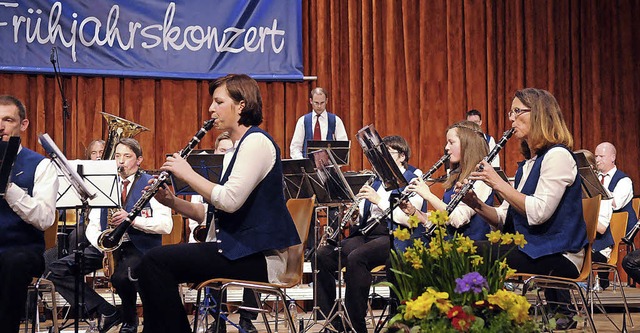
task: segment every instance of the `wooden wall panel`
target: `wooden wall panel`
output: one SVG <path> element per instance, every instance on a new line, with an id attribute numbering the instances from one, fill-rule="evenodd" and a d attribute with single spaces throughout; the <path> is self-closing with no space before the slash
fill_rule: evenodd
<path id="1" fill-rule="evenodd" d="M 260 83 L 264 105 L 264 128 L 268 130 L 280 146 L 284 157 L 289 157 L 289 144 L 297 119 L 310 110 L 308 94 L 313 87 L 322 86 L 329 91 L 329 110 L 338 114 L 344 121 L 353 146 L 350 169 L 357 170 L 370 167 L 355 139 L 356 132 L 365 125 L 374 124 L 381 135 L 402 134 L 414 149 L 411 163 L 426 171 L 442 154 L 446 127 L 463 118 L 465 110 L 477 107 L 484 116 L 484 129 L 497 138 L 511 125 L 506 115 L 515 91 L 530 86 L 549 90 L 556 96 L 575 139 L 575 148 L 593 149 L 601 141 L 610 141 L 618 147 L 618 167 L 630 174 L 635 184 L 636 193 L 640 193 L 640 137 L 637 130 L 640 123 L 640 99 L 636 96 L 640 88 L 640 63 L 636 56 L 640 51 L 640 0 L 593 1 L 515 0 L 452 0 L 417 1 L 369 0 L 361 1 L 303 0 L 302 42 L 304 74 L 318 77 L 317 81 Z M 164 154 L 179 151 L 208 116 L 210 100 L 207 82 L 198 80 L 171 80 L 64 76 L 63 81 L 71 112 L 67 134 L 68 155 L 73 158 L 80 157 L 91 138 L 105 137 L 106 129 L 100 110 L 124 117 L 150 128 L 150 132 L 138 136 L 145 150 L 145 168 L 154 169 L 161 165 Z M 24 145 L 42 151 L 36 141 L 38 133 L 47 132 L 62 146 L 62 101 L 56 81 L 50 76 L 0 73 L 0 92 L 16 95 L 27 103 L 31 124 Z M 516 161 L 521 160 L 518 142 L 509 143 L 500 158 L 508 174 L 514 174 Z M 219 133 L 214 131 L 203 140 L 202 147 L 210 147 Z"/>

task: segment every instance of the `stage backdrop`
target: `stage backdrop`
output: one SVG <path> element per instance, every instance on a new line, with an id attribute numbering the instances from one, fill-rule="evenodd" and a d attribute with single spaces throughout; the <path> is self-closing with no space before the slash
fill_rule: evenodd
<path id="1" fill-rule="evenodd" d="M 58 60 L 62 71 L 67 74 L 206 79 L 215 78 L 231 73 L 242 72 L 262 80 L 302 80 L 301 17 L 301 0 L 256 1 L 246 0 L 178 0 L 170 2 L 153 0 L 59 1 L 35 0 L 8 0 L 0 3 L 0 70 L 36 73 L 49 73 L 53 71 L 51 63 Z"/>

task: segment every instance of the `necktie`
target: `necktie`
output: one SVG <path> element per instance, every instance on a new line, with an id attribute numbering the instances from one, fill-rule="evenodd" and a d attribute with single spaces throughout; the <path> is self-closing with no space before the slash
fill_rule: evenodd
<path id="1" fill-rule="evenodd" d="M 321 137 L 321 132 L 320 128 L 319 119 L 320 115 L 316 115 L 316 122 L 313 133 L 313 140 L 318 141 L 322 140 Z"/>
<path id="2" fill-rule="evenodd" d="M 600 181 L 603 186 L 604 184 L 604 180 L 606 175 L 605 174 L 601 174 L 600 177 Z"/>
<path id="3" fill-rule="evenodd" d="M 125 205 L 126 200 L 127 196 L 127 188 L 130 182 L 128 179 L 124 179 L 122 183 L 121 200 L 121 204 L 123 208 Z"/>

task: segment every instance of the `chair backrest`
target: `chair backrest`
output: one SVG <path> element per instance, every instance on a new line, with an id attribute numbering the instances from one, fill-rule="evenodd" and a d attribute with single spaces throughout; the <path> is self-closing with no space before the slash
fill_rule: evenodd
<path id="1" fill-rule="evenodd" d="M 58 220 L 59 219 L 58 210 L 56 210 L 56 212 L 54 222 L 51 226 L 44 230 L 45 250 L 51 249 L 57 245 Z"/>
<path id="2" fill-rule="evenodd" d="M 304 199 L 289 199 L 286 204 L 289 212 L 294 222 L 302 244 L 292 246 L 287 249 L 287 260 L 286 269 L 283 275 L 279 277 L 279 280 L 288 286 L 292 286 L 298 284 L 302 279 L 304 259 L 304 251 L 307 240 L 315 202 L 315 194 L 313 197 Z"/>
<path id="3" fill-rule="evenodd" d="M 637 218 L 640 219 L 640 197 L 637 197 L 632 199 L 632 206 Z"/>
<path id="4" fill-rule="evenodd" d="M 587 279 L 591 273 L 591 266 L 592 260 L 591 249 L 596 236 L 600 205 L 601 197 L 602 196 L 598 195 L 591 198 L 583 198 L 582 201 L 583 215 L 586 225 L 588 244 L 585 254 L 583 265 L 579 277 L 576 279 L 581 281 Z"/>
<path id="5" fill-rule="evenodd" d="M 611 254 L 607 263 L 613 265 L 617 265 L 619 254 L 619 245 L 621 241 L 625 234 L 627 225 L 628 216 L 628 212 L 617 212 L 613 213 L 610 221 L 610 228 L 612 237 L 614 243 L 612 249 Z"/>
<path id="6" fill-rule="evenodd" d="M 173 224 L 172 232 L 168 234 L 162 235 L 162 245 L 169 245 L 181 243 L 182 239 L 183 231 L 184 227 L 184 223 L 182 215 L 177 214 L 172 216 Z"/>

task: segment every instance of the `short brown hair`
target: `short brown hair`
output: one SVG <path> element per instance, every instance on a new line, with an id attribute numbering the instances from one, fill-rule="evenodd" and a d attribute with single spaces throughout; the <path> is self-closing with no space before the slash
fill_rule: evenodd
<path id="1" fill-rule="evenodd" d="M 209 94 L 212 96 L 215 90 L 220 87 L 225 86 L 230 97 L 237 103 L 244 101 L 245 105 L 240 115 L 239 124 L 246 126 L 257 126 L 261 124 L 263 119 L 262 110 L 262 101 L 260 91 L 257 82 L 246 74 L 230 74 L 218 79 L 209 84 Z"/>
<path id="2" fill-rule="evenodd" d="M 407 142 L 403 137 L 396 135 L 388 136 L 383 138 L 383 141 L 388 148 L 392 148 L 405 156 L 405 161 L 401 164 L 406 168 L 408 164 L 409 159 L 411 155 L 411 150 Z"/>
<path id="3" fill-rule="evenodd" d="M 138 141 L 132 138 L 123 138 L 119 140 L 118 145 L 122 144 L 132 150 L 136 156 L 137 157 L 141 157 L 142 155 L 142 149 Z"/>
<path id="4" fill-rule="evenodd" d="M 0 105 L 3 105 L 8 106 L 13 105 L 17 107 L 19 115 L 21 121 L 25 119 L 26 119 L 26 109 L 23 103 L 17 98 L 13 96 L 9 95 L 0 95 Z"/>

